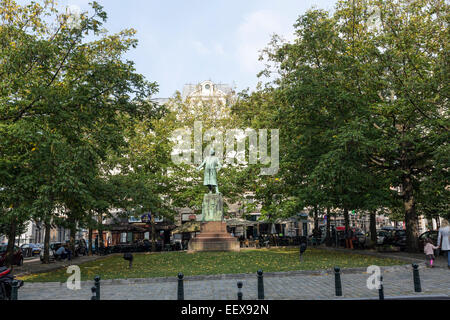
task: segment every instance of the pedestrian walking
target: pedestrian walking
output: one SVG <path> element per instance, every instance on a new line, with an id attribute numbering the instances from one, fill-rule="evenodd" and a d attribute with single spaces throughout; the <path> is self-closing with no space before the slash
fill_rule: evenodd
<path id="1" fill-rule="evenodd" d="M 437 246 L 435 246 L 430 238 L 428 238 L 424 241 L 426 241 L 424 248 L 424 252 L 427 258 L 428 262 L 428 267 L 433 268 L 433 263 L 435 259 L 434 252 L 434 250 L 440 248 Z"/>
<path id="2" fill-rule="evenodd" d="M 312 233 L 313 233 L 313 245 L 315 246 L 320 242 L 320 238 L 321 234 L 319 229 L 317 228 L 315 228 Z"/>
<path id="3" fill-rule="evenodd" d="M 346 231 L 345 235 L 346 247 L 346 248 L 354 250 L 353 249 L 353 233 L 350 227 Z"/>
<path id="4" fill-rule="evenodd" d="M 440 247 L 441 250 L 446 252 L 447 256 L 448 263 L 448 267 L 450 270 L 450 228 L 449 221 L 445 219 L 441 222 L 441 227 L 439 230 L 437 243 L 438 247 Z"/>

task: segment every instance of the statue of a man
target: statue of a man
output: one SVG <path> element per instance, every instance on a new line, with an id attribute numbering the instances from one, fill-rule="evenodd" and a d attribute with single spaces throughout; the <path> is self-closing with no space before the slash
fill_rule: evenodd
<path id="1" fill-rule="evenodd" d="M 204 182 L 203 184 L 209 188 L 209 193 L 212 193 L 212 189 L 214 185 L 216 191 L 214 192 L 219 193 L 218 185 L 217 180 L 217 173 L 220 169 L 221 168 L 221 164 L 219 160 L 215 155 L 215 153 L 214 149 L 210 149 L 210 156 L 207 156 L 199 167 L 197 167 L 197 170 L 199 170 L 203 167 L 205 167 L 204 178 Z"/>

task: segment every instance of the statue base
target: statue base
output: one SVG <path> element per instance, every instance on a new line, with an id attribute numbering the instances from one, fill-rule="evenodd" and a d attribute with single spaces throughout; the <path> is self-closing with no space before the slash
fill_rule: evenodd
<path id="1" fill-rule="evenodd" d="M 221 193 L 207 193 L 209 194 L 204 194 L 202 206 L 202 222 L 211 221 L 223 221 L 223 199 Z"/>
<path id="2" fill-rule="evenodd" d="M 201 233 L 194 238 L 189 241 L 188 246 L 188 253 L 203 251 L 240 251 L 240 244 L 237 238 L 231 236 L 227 231 L 226 226 L 226 222 L 218 221 L 211 221 L 202 223 L 201 228 Z"/>

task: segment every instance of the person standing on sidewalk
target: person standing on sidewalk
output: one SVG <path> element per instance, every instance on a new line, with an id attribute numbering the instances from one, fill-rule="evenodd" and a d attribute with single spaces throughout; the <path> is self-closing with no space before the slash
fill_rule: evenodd
<path id="1" fill-rule="evenodd" d="M 424 241 L 426 241 L 424 248 L 424 252 L 426 256 L 429 261 L 429 267 L 433 268 L 433 263 L 435 259 L 434 252 L 434 250 L 439 248 L 438 246 L 434 246 L 432 240 L 429 238 L 428 238 Z"/>
<path id="2" fill-rule="evenodd" d="M 351 228 L 348 228 L 345 233 L 346 243 L 346 248 L 353 250 L 353 232 Z"/>
<path id="3" fill-rule="evenodd" d="M 449 221 L 445 219 L 441 222 L 441 227 L 439 230 L 437 244 L 441 249 L 442 251 L 446 251 L 448 263 L 448 267 L 450 270 L 450 230 Z"/>

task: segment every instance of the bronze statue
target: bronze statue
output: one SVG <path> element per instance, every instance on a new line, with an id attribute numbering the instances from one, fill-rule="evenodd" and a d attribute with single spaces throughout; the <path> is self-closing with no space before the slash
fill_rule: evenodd
<path id="1" fill-rule="evenodd" d="M 219 194 L 219 190 L 217 180 L 217 173 L 220 169 L 221 168 L 221 164 L 219 160 L 215 155 L 215 153 L 214 149 L 210 149 L 210 156 L 207 156 L 199 167 L 197 167 L 197 170 L 199 170 L 203 167 L 205 167 L 204 178 L 204 182 L 203 184 L 209 188 L 209 193 L 213 193 L 212 192 L 213 187 L 215 187 L 215 192 Z"/>

